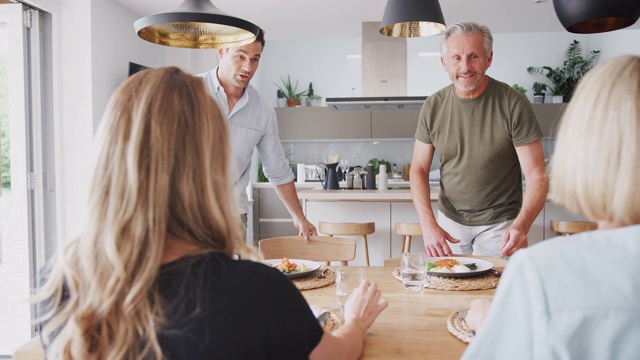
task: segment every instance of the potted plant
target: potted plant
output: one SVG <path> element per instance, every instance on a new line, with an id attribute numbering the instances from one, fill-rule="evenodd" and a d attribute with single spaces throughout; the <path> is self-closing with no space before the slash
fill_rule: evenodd
<path id="1" fill-rule="evenodd" d="M 287 99 L 287 103 L 290 108 L 297 105 L 301 105 L 301 97 L 307 94 L 307 90 L 302 91 L 298 92 L 297 89 L 298 82 L 294 85 L 292 85 L 289 74 L 286 80 L 281 77 L 280 78 L 282 82 L 282 86 L 278 84 L 274 83 L 278 88 L 280 90 L 284 93 Z"/>
<path id="2" fill-rule="evenodd" d="M 534 103 L 544 103 L 545 96 L 545 92 L 547 89 L 547 85 L 543 83 L 539 82 L 534 82 L 532 88 L 534 92 Z"/>
<path id="3" fill-rule="evenodd" d="M 287 105 L 287 101 L 285 93 L 282 90 L 278 89 L 277 92 L 277 107 L 286 107 Z"/>
<path id="4" fill-rule="evenodd" d="M 520 91 L 522 94 L 526 94 L 527 90 L 523 87 L 518 85 L 519 84 L 513 84 L 512 87 L 516 90 Z"/>
<path id="5" fill-rule="evenodd" d="M 582 51 L 580 43 L 575 39 L 569 46 L 565 55 L 565 60 L 562 67 L 552 68 L 548 66 L 536 67 L 531 66 L 526 69 L 530 73 L 537 73 L 545 76 L 550 80 L 553 85 L 551 89 L 553 94 L 558 94 L 554 96 L 564 96 L 565 101 L 569 101 L 576 85 L 588 70 L 592 68 L 599 55 L 600 50 L 593 50 L 585 57 L 582 56 Z"/>
<path id="6" fill-rule="evenodd" d="M 312 106 L 321 106 L 322 102 L 322 97 L 314 93 L 314 89 L 313 88 L 312 83 L 310 83 L 309 86 L 307 93 L 307 98 L 309 101 L 309 105 Z"/>

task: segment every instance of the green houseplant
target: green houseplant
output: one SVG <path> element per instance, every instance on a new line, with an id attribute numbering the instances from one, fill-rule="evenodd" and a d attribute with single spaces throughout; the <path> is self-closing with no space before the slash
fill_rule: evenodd
<path id="1" fill-rule="evenodd" d="M 280 77 L 281 81 L 282 81 L 282 85 L 274 83 L 278 88 L 280 90 L 284 93 L 287 99 L 288 106 L 292 107 L 296 105 L 301 105 L 301 97 L 307 94 L 307 90 L 299 91 L 298 93 L 297 87 L 298 83 L 297 80 L 294 86 L 290 79 L 290 75 L 287 75 L 287 79 Z"/>
<path id="2" fill-rule="evenodd" d="M 320 106 L 322 101 L 322 97 L 318 95 L 315 94 L 314 91 L 312 83 L 310 83 L 309 86 L 307 93 L 308 98 L 310 107 L 311 106 Z"/>
<path id="3" fill-rule="evenodd" d="M 545 93 L 547 89 L 547 85 L 543 83 L 539 82 L 534 82 L 532 88 L 534 92 L 534 103 L 544 103 Z"/>
<path id="4" fill-rule="evenodd" d="M 521 93 L 526 94 L 527 90 L 523 87 L 517 84 L 513 84 L 512 87 L 516 90 L 520 91 Z"/>
<path id="5" fill-rule="evenodd" d="M 575 40 L 570 44 L 565 54 L 565 60 L 562 67 L 553 68 L 548 66 L 536 67 L 531 66 L 527 68 L 528 73 L 545 75 L 552 84 L 551 91 L 554 96 L 563 95 L 566 102 L 569 101 L 576 85 L 588 70 L 592 68 L 600 53 L 600 50 L 591 50 L 587 56 L 582 56 L 582 49 L 579 41 Z"/>

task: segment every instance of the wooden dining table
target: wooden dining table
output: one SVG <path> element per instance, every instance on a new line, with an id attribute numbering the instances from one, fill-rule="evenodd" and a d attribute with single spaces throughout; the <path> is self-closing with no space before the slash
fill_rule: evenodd
<path id="1" fill-rule="evenodd" d="M 434 290 L 425 288 L 422 293 L 416 293 L 405 290 L 403 284 L 392 275 L 397 266 L 364 266 L 367 280 L 377 283 L 383 298 L 387 300 L 389 305 L 379 316 L 366 335 L 362 359 L 459 359 L 468 345 L 449 332 L 447 328 L 447 320 L 450 315 L 458 310 L 459 306 L 468 307 L 473 299 L 491 299 L 496 289 L 464 291 Z M 335 284 L 325 287 L 301 291 L 310 305 L 338 312 Z M 504 268 L 507 260 L 475 256 L 473 257 L 489 261 L 494 264 L 494 268 Z"/>

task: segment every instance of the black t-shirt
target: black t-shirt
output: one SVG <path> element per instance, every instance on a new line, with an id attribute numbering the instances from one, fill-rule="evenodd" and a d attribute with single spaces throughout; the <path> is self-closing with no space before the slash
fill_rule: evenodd
<path id="1" fill-rule="evenodd" d="M 304 298 L 287 277 L 275 269 L 260 263 L 241 260 L 233 260 L 222 254 L 211 253 L 181 260 L 162 266 L 159 282 L 161 296 L 166 302 L 166 315 L 168 323 L 158 335 L 161 346 L 167 359 L 306 359 L 322 338 L 323 332 Z"/>

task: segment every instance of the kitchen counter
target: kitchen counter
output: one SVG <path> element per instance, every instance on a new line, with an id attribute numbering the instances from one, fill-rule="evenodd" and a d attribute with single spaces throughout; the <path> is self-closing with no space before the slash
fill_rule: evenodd
<path id="1" fill-rule="evenodd" d="M 303 190 L 298 192 L 298 197 L 305 201 L 412 201 L 411 193 L 409 189 L 377 190 L 335 190 L 313 189 Z M 439 191 L 434 189 L 431 192 L 430 200 L 434 201 L 438 201 Z"/>

